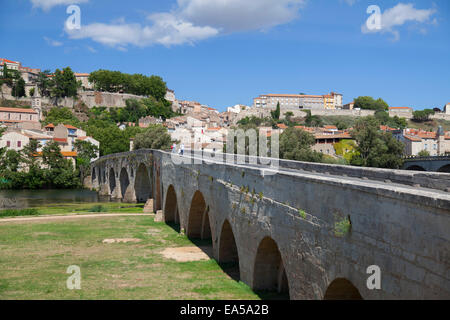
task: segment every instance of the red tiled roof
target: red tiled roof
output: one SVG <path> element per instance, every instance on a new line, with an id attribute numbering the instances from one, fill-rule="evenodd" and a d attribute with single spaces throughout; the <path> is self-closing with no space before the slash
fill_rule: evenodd
<path id="1" fill-rule="evenodd" d="M 389 107 L 390 111 L 392 109 L 403 109 L 412 110 L 412 108 L 410 107 Z"/>
<path id="2" fill-rule="evenodd" d="M 24 113 L 36 114 L 38 113 L 34 110 L 30 108 L 31 109 L 23 108 L 14 108 L 4 107 L 0 107 L 0 112 L 7 112 Z"/>
<path id="3" fill-rule="evenodd" d="M 419 142 L 421 141 L 421 139 L 416 137 L 404 135 L 404 138 L 410 140 L 410 141 Z"/>
<path id="4" fill-rule="evenodd" d="M 277 127 L 281 129 L 287 129 L 288 128 L 285 124 L 281 123 L 282 124 L 277 124 Z"/>
<path id="5" fill-rule="evenodd" d="M 67 139 L 61 138 L 54 138 L 52 139 L 56 142 L 60 142 L 67 143 Z"/>

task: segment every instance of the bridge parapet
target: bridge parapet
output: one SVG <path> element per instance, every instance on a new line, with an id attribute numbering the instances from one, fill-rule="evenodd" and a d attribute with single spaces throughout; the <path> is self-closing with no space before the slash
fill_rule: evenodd
<path id="1" fill-rule="evenodd" d="M 442 191 L 449 185 L 450 174 L 352 167 L 281 160 L 272 168 L 254 162 L 255 158 L 245 157 L 242 165 L 237 162 L 237 156 L 231 155 L 234 161 L 220 161 L 219 157 L 206 159 L 184 156 L 185 163 L 176 164 L 171 153 L 157 150 L 140 150 L 105 156 L 93 162 L 93 183 L 112 196 L 141 202 L 151 196 L 155 210 L 162 221 L 178 224 L 189 238 L 211 239 L 214 257 L 221 262 L 237 262 L 241 280 L 254 289 L 275 289 L 288 292 L 292 299 L 317 299 L 333 297 L 343 298 L 360 297 L 374 299 L 449 299 L 450 295 L 450 281 L 448 277 L 450 238 L 450 194 Z M 382 273 L 382 286 L 378 291 L 367 288 L 367 266 L 378 265 Z"/>
<path id="2" fill-rule="evenodd" d="M 450 192 L 450 174 L 430 172 L 423 172 L 400 170 L 361 167 L 345 165 L 325 164 L 320 163 L 304 162 L 280 159 L 276 159 L 280 168 L 287 169 L 312 172 L 313 173 L 322 173 L 332 175 L 379 181 L 405 185 L 432 189 Z M 265 163 L 269 162 L 273 158 L 234 155 L 234 163 L 239 163 L 238 158 L 242 160 L 242 164 L 249 164 L 256 161 L 261 160 Z"/>

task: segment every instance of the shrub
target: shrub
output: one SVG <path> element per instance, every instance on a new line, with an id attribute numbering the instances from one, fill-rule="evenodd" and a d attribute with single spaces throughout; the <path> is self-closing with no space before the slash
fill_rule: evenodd
<path id="1" fill-rule="evenodd" d="M 89 212 L 107 212 L 108 210 L 107 208 L 101 205 L 96 205 L 92 207 L 89 210 Z"/>
<path id="2" fill-rule="evenodd" d="M 335 222 L 335 226 L 334 230 L 335 232 L 335 236 L 340 237 L 342 237 L 350 232 L 351 228 L 351 222 L 349 217 L 347 217 Z"/>
<path id="3" fill-rule="evenodd" d="M 299 215 L 304 219 L 306 219 L 306 212 L 304 210 L 300 209 L 298 209 Z"/>
<path id="4" fill-rule="evenodd" d="M 0 217 L 6 217 L 25 216 L 29 216 L 38 215 L 39 213 L 40 212 L 36 209 L 8 209 L 6 210 L 1 210 L 0 213 Z"/>

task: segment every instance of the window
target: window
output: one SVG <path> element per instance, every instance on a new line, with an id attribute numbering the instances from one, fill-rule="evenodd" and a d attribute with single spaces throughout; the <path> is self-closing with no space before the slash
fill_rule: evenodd
<path id="1" fill-rule="evenodd" d="M 21 146 L 21 141 L 18 141 L 17 143 L 17 147 L 20 148 Z"/>
<path id="2" fill-rule="evenodd" d="M 10 143 L 11 145 L 10 141 L 7 141 L 7 147 L 10 147 Z"/>

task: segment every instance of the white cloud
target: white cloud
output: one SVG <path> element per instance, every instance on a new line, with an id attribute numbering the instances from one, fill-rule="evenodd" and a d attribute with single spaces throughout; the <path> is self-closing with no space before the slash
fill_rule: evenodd
<path id="1" fill-rule="evenodd" d="M 277 25 L 287 23 L 298 17 L 299 10 L 306 0 L 178 0 L 176 8 L 169 12 L 152 14 L 148 16 L 149 26 L 135 23 L 127 23 L 122 19 L 108 24 L 104 23 L 95 23 L 81 26 L 80 30 L 65 30 L 71 39 L 83 39 L 88 38 L 105 45 L 123 49 L 129 45 L 142 47 L 157 44 L 168 46 L 187 43 L 191 44 L 224 33 L 254 30 L 266 30 Z"/>
<path id="2" fill-rule="evenodd" d="M 106 24 L 98 23 L 82 26 L 80 30 L 65 30 L 72 39 L 77 39 L 90 38 L 95 41 L 106 45 L 123 49 L 128 45 L 133 45 L 143 47 L 155 44 L 160 44 L 168 46 L 186 43 L 193 43 L 196 41 L 205 39 L 218 34 L 216 29 L 209 27 L 198 27 L 189 22 L 178 20 L 173 16 L 169 14 L 156 14 L 151 17 L 152 26 L 142 26 L 139 24 Z"/>
<path id="3" fill-rule="evenodd" d="M 48 38 L 49 37 L 44 37 L 44 40 L 50 45 L 56 47 L 62 46 L 63 44 L 64 43 Z"/>
<path id="4" fill-rule="evenodd" d="M 396 42 L 400 37 L 400 32 L 395 28 L 403 25 L 408 22 L 424 23 L 428 22 L 432 23 L 436 20 L 430 21 L 431 16 L 436 13 L 436 9 L 433 8 L 429 9 L 416 9 L 412 3 L 407 4 L 399 3 L 394 7 L 386 10 L 382 13 L 381 18 L 381 29 L 368 29 L 366 24 L 362 25 L 361 29 L 363 33 L 374 33 L 378 32 L 383 33 L 392 33 Z"/>
<path id="5" fill-rule="evenodd" d="M 55 6 L 62 5 L 68 5 L 82 3 L 90 1 L 88 0 L 30 0 L 33 5 L 33 7 L 36 7 L 41 8 L 45 11 L 49 10 Z"/>
<path id="6" fill-rule="evenodd" d="M 267 29 L 277 25 L 288 23 L 298 17 L 299 9 L 305 4 L 305 0 L 201 0 L 178 0 L 178 10 L 176 11 L 179 16 L 199 25 L 207 25 L 228 32 L 254 30 Z"/>
<path id="7" fill-rule="evenodd" d="M 359 0 L 340 0 L 340 2 L 344 2 L 351 6 L 352 6 Z"/>

